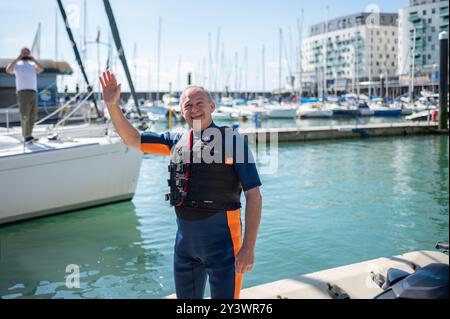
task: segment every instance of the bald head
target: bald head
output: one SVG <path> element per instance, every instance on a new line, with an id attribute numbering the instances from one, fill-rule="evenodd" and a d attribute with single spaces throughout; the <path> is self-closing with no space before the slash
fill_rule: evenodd
<path id="1" fill-rule="evenodd" d="M 182 106 L 185 99 L 189 97 L 190 98 L 197 97 L 201 95 L 205 96 L 210 102 L 214 102 L 209 92 L 204 88 L 200 86 L 192 85 L 186 88 L 182 94 L 180 98 L 180 106 Z"/>

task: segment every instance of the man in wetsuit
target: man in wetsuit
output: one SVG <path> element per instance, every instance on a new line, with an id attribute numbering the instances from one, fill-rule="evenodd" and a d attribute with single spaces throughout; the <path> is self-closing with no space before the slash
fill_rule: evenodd
<path id="1" fill-rule="evenodd" d="M 200 299 L 204 297 L 205 285 L 208 277 L 213 299 L 238 299 L 242 283 L 242 274 L 252 271 L 254 263 L 254 251 L 261 215 L 262 198 L 260 192 L 261 182 L 250 150 L 245 140 L 235 131 L 228 128 L 216 126 L 212 120 L 215 104 L 206 90 L 197 86 L 188 87 L 183 93 L 180 100 L 181 111 L 190 128 L 188 132 L 157 134 L 139 132 L 127 121 L 119 107 L 121 85 L 117 83 L 114 74 L 106 71 L 100 79 L 102 85 L 105 102 L 116 130 L 126 144 L 147 153 L 170 156 L 171 160 L 169 168 L 170 177 L 168 181 L 170 192 L 166 198 L 175 209 L 178 228 L 176 238 L 174 257 L 174 273 L 177 298 L 183 299 Z M 241 235 L 240 196 L 243 189 L 246 199 L 244 240 Z"/>

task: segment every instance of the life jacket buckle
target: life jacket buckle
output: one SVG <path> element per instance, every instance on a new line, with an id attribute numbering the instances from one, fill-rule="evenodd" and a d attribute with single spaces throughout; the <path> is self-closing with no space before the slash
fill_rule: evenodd
<path id="1" fill-rule="evenodd" d="M 187 181 L 189 181 L 185 178 L 179 178 L 177 179 L 176 179 L 175 183 L 176 187 L 183 187 L 187 185 Z"/>

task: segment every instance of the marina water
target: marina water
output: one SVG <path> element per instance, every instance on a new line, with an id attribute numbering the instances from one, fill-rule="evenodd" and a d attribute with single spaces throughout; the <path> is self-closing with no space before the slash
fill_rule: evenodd
<path id="1" fill-rule="evenodd" d="M 281 279 L 384 256 L 391 256 L 417 250 L 432 250 L 436 241 L 448 241 L 448 160 L 448 136 L 424 136 L 332 141 L 308 143 L 279 143 L 279 166 L 277 174 L 261 176 L 263 200 L 262 222 L 256 249 L 255 271 L 244 276 L 244 288 Z M 160 298 L 174 293 L 172 266 L 173 250 L 176 229 L 175 214 L 165 201 L 168 158 L 145 154 L 136 194 L 133 201 L 95 208 L 8 225 L 0 228 L 0 298 Z M 66 288 L 66 267 L 72 263 L 80 267 L 80 289 Z"/>

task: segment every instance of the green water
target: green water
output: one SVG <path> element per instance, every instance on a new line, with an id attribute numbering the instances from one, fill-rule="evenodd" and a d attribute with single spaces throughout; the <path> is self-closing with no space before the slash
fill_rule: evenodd
<path id="1" fill-rule="evenodd" d="M 244 288 L 280 279 L 383 256 L 389 256 L 421 249 L 432 250 L 436 241 L 448 241 L 449 167 L 448 136 L 418 136 L 401 138 L 384 138 L 312 143 L 286 143 L 279 146 L 279 168 L 277 174 L 261 176 L 263 184 L 263 212 L 256 253 L 256 264 L 253 272 L 245 276 Z M 165 193 L 167 158 L 146 155 L 143 160 L 137 192 L 132 202 L 117 204 L 0 227 L 0 298 L 159 298 L 174 292 L 172 269 L 173 246 L 176 228 L 174 213 L 162 199 Z M 66 267 L 69 263 L 80 265 L 81 289 L 68 289 L 65 285 Z"/>

